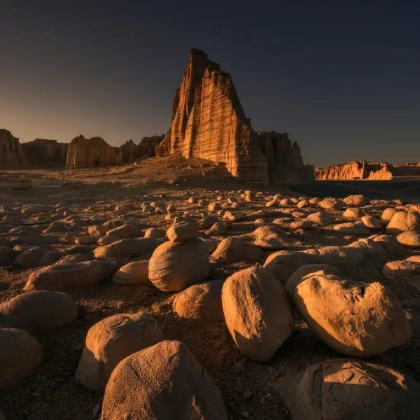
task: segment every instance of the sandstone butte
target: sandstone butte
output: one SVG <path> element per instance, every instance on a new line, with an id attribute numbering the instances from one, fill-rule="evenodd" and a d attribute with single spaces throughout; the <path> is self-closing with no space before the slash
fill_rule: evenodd
<path id="1" fill-rule="evenodd" d="M 21 168 L 27 166 L 27 161 L 20 144 L 18 139 L 13 136 L 10 131 L 4 129 L 0 129 L 0 168 Z"/>
<path id="2" fill-rule="evenodd" d="M 271 132 L 256 133 L 251 126 L 250 119 L 246 117 L 229 73 L 222 72 L 218 64 L 211 61 L 203 51 L 192 48 L 180 88 L 177 90 L 174 101 L 171 127 L 157 150 L 157 155 L 174 154 L 178 153 L 187 158 L 202 158 L 218 163 L 225 163 L 228 171 L 234 176 L 251 185 L 260 186 L 267 186 L 270 178 L 313 178 L 313 167 L 304 167 L 299 148 L 296 143 L 292 145 L 286 134 Z"/>
<path id="3" fill-rule="evenodd" d="M 365 161 L 352 161 L 352 162 L 330 166 L 331 167 L 319 168 L 315 169 L 315 176 L 317 180 L 355 180 L 359 179 L 380 180 L 392 180 L 394 176 L 393 172 L 394 170 L 393 166 L 387 162 L 373 163 Z"/>
<path id="4" fill-rule="evenodd" d="M 36 140 L 21 144 L 22 149 L 28 164 L 31 167 L 45 168 L 64 167 L 66 164 L 69 143 L 60 143 L 56 140 L 40 139 L 34 139 Z"/>

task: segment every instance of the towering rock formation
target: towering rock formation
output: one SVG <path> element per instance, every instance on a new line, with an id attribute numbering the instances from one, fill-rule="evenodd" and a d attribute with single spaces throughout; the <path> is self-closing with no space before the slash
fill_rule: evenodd
<path id="1" fill-rule="evenodd" d="M 314 167 L 310 165 L 305 165 L 302 158 L 300 148 L 296 142 L 291 142 L 287 133 L 280 133 L 272 131 L 270 132 L 257 132 L 259 146 L 267 160 L 268 170 L 268 175 L 270 179 L 292 180 L 312 180 L 315 178 Z"/>
<path id="2" fill-rule="evenodd" d="M 187 158 L 201 158 L 216 162 L 225 163 L 228 170 L 236 177 L 252 185 L 261 186 L 268 185 L 267 163 L 258 145 L 258 139 L 250 124 L 250 120 L 246 117 L 236 92 L 230 75 L 221 71 L 219 65 L 209 60 L 207 56 L 203 51 L 192 49 L 180 89 L 177 91 L 173 105 L 173 114 L 171 126 L 165 138 L 157 149 L 157 155 L 178 153 Z"/>
<path id="3" fill-rule="evenodd" d="M 36 139 L 35 140 L 22 144 L 22 148 L 29 166 L 31 167 L 44 168 L 54 168 L 63 167 L 66 165 L 67 155 L 69 144 L 67 143 L 60 143 L 56 140 Z"/>
<path id="4" fill-rule="evenodd" d="M 110 146 L 101 137 L 95 137 L 90 139 L 86 139 L 82 136 L 79 136 L 72 140 L 69 146 L 67 157 L 67 168 L 78 168 L 103 167 L 122 164 L 119 148 Z"/>
<path id="5" fill-rule="evenodd" d="M 12 135 L 10 131 L 4 129 L 0 129 L 0 168 L 11 169 L 16 168 L 27 167 L 27 162 L 18 138 L 16 138 Z"/>
<path id="6" fill-rule="evenodd" d="M 153 157 L 155 156 L 156 147 L 160 144 L 164 137 L 164 135 L 156 136 L 157 135 L 150 137 L 144 137 L 137 146 L 133 141 L 134 140 L 129 140 L 120 147 L 120 154 L 122 163 L 129 163 L 134 161 L 140 158 Z"/>
<path id="7" fill-rule="evenodd" d="M 391 180 L 393 177 L 393 166 L 386 162 L 372 163 L 365 161 L 353 161 L 351 162 L 332 166 L 324 168 L 317 168 L 315 172 L 316 179 L 321 180 L 353 180 L 360 179 L 383 180 Z"/>

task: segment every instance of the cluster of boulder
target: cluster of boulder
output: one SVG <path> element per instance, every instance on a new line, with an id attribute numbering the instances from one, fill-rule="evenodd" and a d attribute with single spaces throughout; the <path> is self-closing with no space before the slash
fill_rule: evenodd
<path id="1" fill-rule="evenodd" d="M 268 362 L 285 343 L 292 340 L 296 321 L 304 322 L 312 333 L 341 358 L 315 362 L 291 377 L 282 395 L 294 419 L 383 418 L 415 419 L 419 409 L 420 386 L 408 375 L 394 368 L 362 360 L 406 344 L 413 336 L 412 322 L 392 287 L 394 282 L 420 291 L 420 256 L 407 257 L 407 251 L 420 249 L 420 206 L 395 202 L 392 206 L 357 195 L 343 199 L 273 195 L 240 190 L 227 193 L 216 191 L 197 196 L 185 194 L 182 202 L 149 201 L 96 204 L 96 208 L 69 208 L 61 202 L 53 206 L 22 206 L 21 211 L 26 223 L 0 236 L 0 265 L 36 269 L 28 277 L 23 293 L 0 303 L 0 390 L 7 390 L 35 372 L 44 356 L 36 334 L 73 322 L 79 314 L 73 295 L 75 291 L 109 282 L 115 286 L 150 287 L 157 292 L 176 293 L 171 301 L 173 313 L 181 320 L 196 322 L 204 327 L 224 324 L 237 350 L 244 358 L 256 362 Z M 104 393 L 101 420 L 140 419 L 229 419 L 229 414 L 217 385 L 182 340 L 167 339 L 152 313 L 136 310 L 132 313 L 120 313 L 104 318 L 89 328 L 75 375 L 76 382 L 90 390 Z M 63 229 L 78 231 L 74 247 L 60 250 L 33 246 L 28 232 L 41 225 L 40 237 L 52 237 Z M 318 229 L 345 240 L 345 244 L 298 249 L 303 233 Z M 350 268 L 372 261 L 383 261 L 383 281 L 360 280 L 346 274 Z M 17 220 L 13 209 L 2 208 L 2 225 Z M 133 221 L 135 216 L 160 222 L 145 229 Z M 108 220 L 83 215 L 100 209 L 108 215 Z M 225 267 L 239 267 L 223 277 L 213 276 Z M 240 226 L 248 228 L 248 232 L 233 234 Z M 48 227 L 43 226 L 46 220 L 52 221 Z M 182 406 L 182 415 L 175 410 Z"/>

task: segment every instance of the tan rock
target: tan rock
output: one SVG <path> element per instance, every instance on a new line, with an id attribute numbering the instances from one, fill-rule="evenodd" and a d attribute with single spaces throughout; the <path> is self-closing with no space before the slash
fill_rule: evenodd
<path id="1" fill-rule="evenodd" d="M 14 386 L 22 380 L 33 373 L 41 362 L 43 358 L 41 347 L 38 341 L 24 330 L 8 328 L 0 328 L 0 391 Z"/>
<path id="2" fill-rule="evenodd" d="M 400 234 L 396 237 L 397 241 L 401 244 L 405 246 L 412 247 L 420 247 L 420 233 L 418 232 L 412 231 L 408 231 Z"/>
<path id="3" fill-rule="evenodd" d="M 420 386 L 409 376 L 388 367 L 376 364 L 350 360 L 336 359 L 323 361 L 309 366 L 297 379 L 297 384 L 290 380 L 285 386 L 287 395 L 286 400 L 295 420 L 330 420 L 345 419 L 374 420 L 415 419 L 420 409 Z"/>
<path id="4" fill-rule="evenodd" d="M 409 279 L 414 276 L 420 275 L 420 261 L 412 260 L 408 259 L 406 260 L 392 261 L 386 263 L 382 270 L 383 275 L 390 280 L 395 281 L 404 281 Z"/>
<path id="5" fill-rule="evenodd" d="M 262 258 L 263 252 L 260 248 L 241 239 L 235 238 L 227 238 L 222 240 L 212 255 L 212 262 L 219 263 L 224 263 L 222 262 L 231 263 L 241 261 L 258 262 Z"/>
<path id="6" fill-rule="evenodd" d="M 125 285 L 143 285 L 152 286 L 152 284 L 148 277 L 148 271 L 149 261 L 136 261 L 127 264 L 123 266 L 115 272 L 112 278 L 112 282 L 116 284 Z"/>
<path id="7" fill-rule="evenodd" d="M 59 264 L 52 265 L 33 272 L 29 277 L 23 291 L 47 290 L 64 291 L 64 292 L 97 284 L 111 277 L 119 267 L 116 264 L 109 261 L 89 261 L 77 263 Z"/>
<path id="8" fill-rule="evenodd" d="M 228 420 L 223 400 L 220 392 L 207 372 L 197 361 L 183 342 L 173 341 L 164 341 L 133 354 L 122 361 L 113 372 L 106 388 L 103 404 L 101 420 L 121 420 L 125 417 L 141 420 L 163 419 L 168 420 L 190 420 L 194 419 L 223 420 Z M 183 407 L 177 411 L 176 407 Z"/>
<path id="9" fill-rule="evenodd" d="M 172 226 L 167 230 L 166 235 L 170 241 L 180 243 L 184 243 L 192 240 L 197 237 L 198 231 L 198 226 L 195 222 L 187 221 L 181 221 L 183 220 L 174 222 Z"/>
<path id="10" fill-rule="evenodd" d="M 387 226 L 386 230 L 388 234 L 398 235 L 402 233 L 407 231 L 411 231 L 420 232 L 420 213 L 415 212 L 397 211 L 394 215 Z"/>
<path id="11" fill-rule="evenodd" d="M 276 226 L 264 226 L 257 228 L 253 233 L 245 234 L 238 236 L 239 239 L 251 242 L 256 246 L 262 249 L 267 250 L 276 250 L 283 249 L 291 245 L 292 241 L 280 227 Z"/>
<path id="12" fill-rule="evenodd" d="M 261 267 L 256 266 L 238 272 L 227 278 L 222 290 L 222 303 L 226 324 L 233 339 L 241 354 L 254 361 L 268 361 L 291 334 L 293 329 L 293 318 L 290 304 L 284 288 L 269 271 Z"/>
<path id="13" fill-rule="evenodd" d="M 325 180 L 346 180 L 365 179 L 388 180 L 393 179 L 393 166 L 385 162 L 377 163 L 373 163 L 365 161 L 353 161 L 351 162 L 324 168 L 317 168 L 315 172 L 316 179 Z"/>
<path id="14" fill-rule="evenodd" d="M 308 274 L 293 290 L 292 295 L 293 304 L 298 312 L 309 326 L 328 345 L 340 353 L 355 357 L 369 357 L 405 343 L 411 336 L 411 330 L 400 302 L 391 292 L 378 282 L 368 284 L 340 278 L 334 275 L 318 274 Z"/>
<path id="15" fill-rule="evenodd" d="M 362 222 L 357 221 L 355 222 L 349 222 L 336 225 L 335 225 L 333 229 L 338 232 L 342 234 L 348 235 L 368 235 L 371 233 L 369 230 Z"/>
<path id="16" fill-rule="evenodd" d="M 381 220 L 388 222 L 390 221 L 397 211 L 397 209 L 393 208 L 388 208 L 384 210 L 381 216 Z"/>
<path id="17" fill-rule="evenodd" d="M 185 243 L 166 242 L 159 246 L 154 252 L 149 262 L 149 278 L 154 285 L 159 289 L 163 291 L 173 292 L 182 290 L 194 284 L 204 281 L 208 275 L 209 271 L 209 266 L 208 247 L 204 242 L 199 239 L 194 239 Z"/>
<path id="18" fill-rule="evenodd" d="M 351 195 L 343 199 L 343 202 L 348 205 L 353 206 L 364 206 L 368 204 L 369 204 L 369 200 L 363 195 Z"/>
<path id="19" fill-rule="evenodd" d="M 370 215 L 366 215 L 360 218 L 362 222 L 368 229 L 373 230 L 380 230 L 382 229 L 382 225 L 380 221 L 374 217 Z"/>
<path id="20" fill-rule="evenodd" d="M 179 293 L 177 295 L 173 303 L 173 307 L 174 311 L 179 317 L 209 324 L 219 323 L 224 322 L 224 317 L 221 298 L 221 291 L 223 286 L 224 280 L 213 280 L 191 286 Z"/>
<path id="21" fill-rule="evenodd" d="M 152 316 L 141 313 L 135 314 L 118 314 L 106 318 L 92 326 L 87 333 L 85 346 L 76 373 L 76 381 L 86 388 L 95 391 L 102 391 L 105 387 L 113 371 L 118 364 L 127 357 L 147 347 L 152 346 L 163 340 L 163 335 L 155 320 Z"/>
<path id="22" fill-rule="evenodd" d="M 150 238 L 138 238 L 134 239 L 130 238 L 126 238 L 113 242 L 108 245 L 99 247 L 94 250 L 94 254 L 95 258 L 142 258 L 152 253 L 163 241 L 162 239 Z"/>
<path id="23" fill-rule="evenodd" d="M 19 295 L 0 304 L 0 328 L 16 328 L 25 330 L 29 332 L 48 330 L 52 328 L 66 324 L 77 318 L 77 308 L 73 299 L 68 295 L 64 293 L 53 291 L 36 291 Z"/>

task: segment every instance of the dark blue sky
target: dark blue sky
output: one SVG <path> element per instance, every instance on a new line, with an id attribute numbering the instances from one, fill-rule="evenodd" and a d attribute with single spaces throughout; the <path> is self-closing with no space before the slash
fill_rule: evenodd
<path id="1" fill-rule="evenodd" d="M 420 1 L 365 1 L 197 0 L 82 0 L 63 1 L 0 0 L 0 128 L 7 128 L 24 142 L 39 137 L 69 141 L 77 135 L 100 136 L 115 146 L 131 138 L 138 142 L 144 136 L 163 133 L 169 128 L 174 93 L 181 81 L 191 46 L 202 49 L 227 72 L 231 73 L 242 104 L 255 129 L 285 131 L 300 144 L 305 161 L 319 166 L 356 159 L 385 160 L 393 162 L 420 161 Z"/>

